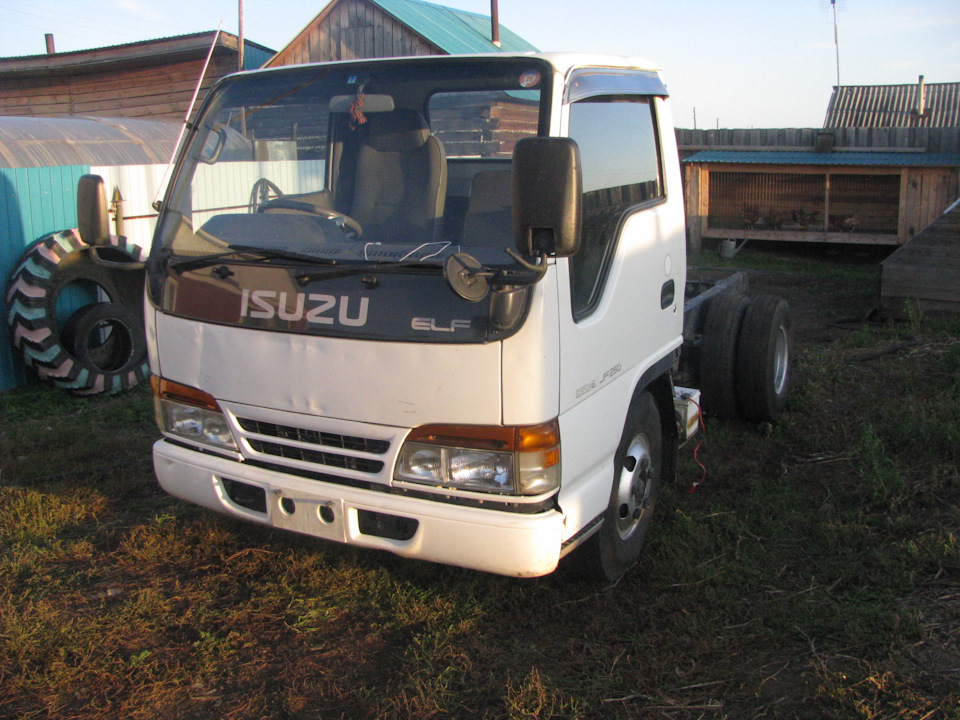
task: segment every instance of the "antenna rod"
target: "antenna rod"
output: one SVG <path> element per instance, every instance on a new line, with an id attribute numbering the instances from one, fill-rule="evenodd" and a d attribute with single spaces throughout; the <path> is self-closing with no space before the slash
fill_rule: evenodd
<path id="1" fill-rule="evenodd" d="M 838 30 L 837 15 L 836 0 L 831 0 L 831 3 L 833 14 L 836 57 L 837 83 L 837 87 L 840 87 L 840 62 L 839 53 Z"/>
<path id="2" fill-rule="evenodd" d="M 158 193 L 153 204 L 155 209 L 160 209 L 158 204 L 160 195 L 164 190 L 167 182 L 179 147 L 189 122 L 190 117 L 213 53 L 218 41 L 222 23 L 222 19 L 215 33 L 209 49 L 192 97 L 183 120 L 171 157 L 158 188 Z"/>

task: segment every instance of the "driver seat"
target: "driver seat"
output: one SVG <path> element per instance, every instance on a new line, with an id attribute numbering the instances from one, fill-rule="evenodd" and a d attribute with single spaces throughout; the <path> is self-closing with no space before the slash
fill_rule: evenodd
<path id="1" fill-rule="evenodd" d="M 349 215 L 360 223 L 363 229 L 362 240 L 374 242 L 423 242 L 436 240 L 441 230 L 447 181 L 445 153 L 441 143 L 430 131 L 423 117 L 414 110 L 400 108 L 387 113 L 370 113 L 365 129 L 367 134 L 358 151 L 357 170 L 353 201 Z"/>

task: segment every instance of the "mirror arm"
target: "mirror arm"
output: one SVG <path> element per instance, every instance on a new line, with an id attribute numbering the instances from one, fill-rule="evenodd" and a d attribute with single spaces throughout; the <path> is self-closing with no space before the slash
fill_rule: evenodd
<path id="1" fill-rule="evenodd" d="M 540 251 L 539 262 L 535 264 L 528 261 L 512 249 L 508 247 L 504 250 L 515 262 L 528 271 L 533 273 L 533 277 L 529 278 L 528 283 L 534 284 L 540 281 L 546 273 L 547 267 L 547 252 Z M 500 273 L 497 278 L 504 274 Z"/>

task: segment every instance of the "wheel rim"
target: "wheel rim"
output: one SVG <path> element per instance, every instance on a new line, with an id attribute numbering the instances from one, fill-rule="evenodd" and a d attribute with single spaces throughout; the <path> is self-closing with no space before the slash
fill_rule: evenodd
<path id="1" fill-rule="evenodd" d="M 618 482 L 617 501 L 617 529 L 621 540 L 626 540 L 632 536 L 648 512 L 651 502 L 654 473 L 653 460 L 649 440 L 645 434 L 638 434 L 631 442 L 625 455 Z"/>
<path id="2" fill-rule="evenodd" d="M 778 328 L 775 341 L 774 376 L 774 388 L 777 395 L 782 394 L 785 388 L 787 379 L 789 358 L 789 354 L 786 329 L 782 326 Z"/>

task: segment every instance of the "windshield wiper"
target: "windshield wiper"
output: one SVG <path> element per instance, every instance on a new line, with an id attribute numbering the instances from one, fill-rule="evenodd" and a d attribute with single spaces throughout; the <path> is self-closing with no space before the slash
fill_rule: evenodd
<path id="1" fill-rule="evenodd" d="M 231 245 L 232 250 L 186 259 L 174 259 L 169 261 L 168 267 L 179 274 L 189 270 L 194 270 L 216 264 L 225 259 L 231 257 L 235 258 L 232 262 L 238 264 L 253 264 L 267 260 L 280 259 L 303 263 L 327 265 L 336 265 L 340 262 L 336 260 L 314 257 L 297 252 L 274 248 L 266 248 L 250 246 Z M 252 254 L 256 256 L 254 259 L 237 257 L 244 254 Z"/>
<path id="2" fill-rule="evenodd" d="M 295 272 L 294 276 L 301 286 L 313 281 L 360 275 L 368 273 L 373 274 L 415 268 L 428 269 L 433 272 L 439 271 L 442 267 L 435 263 L 426 263 L 419 261 L 406 261 L 375 263 L 367 263 L 334 267 L 318 270 L 305 269 Z"/>

